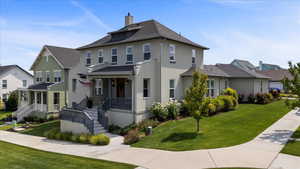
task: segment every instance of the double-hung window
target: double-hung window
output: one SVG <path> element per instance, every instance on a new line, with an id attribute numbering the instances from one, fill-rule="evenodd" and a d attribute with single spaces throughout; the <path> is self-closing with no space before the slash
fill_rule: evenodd
<path id="1" fill-rule="evenodd" d="M 143 47 L 144 60 L 150 60 L 151 58 L 151 49 L 150 44 L 144 44 Z"/>
<path id="2" fill-rule="evenodd" d="M 175 50 L 175 45 L 171 44 L 169 46 L 169 59 L 170 63 L 174 63 L 172 64 L 176 63 Z"/>
<path id="3" fill-rule="evenodd" d="M 102 79 L 96 79 L 95 91 L 95 95 L 97 96 L 101 96 L 103 93 L 102 89 L 103 89 L 102 85 L 103 85 Z"/>
<path id="4" fill-rule="evenodd" d="M 192 64 L 195 64 L 196 58 L 196 50 L 194 49 L 192 49 Z"/>
<path id="5" fill-rule="evenodd" d="M 53 100 L 53 104 L 55 105 L 59 105 L 60 104 L 59 99 L 60 101 L 60 93 L 54 93 Z"/>
<path id="6" fill-rule="evenodd" d="M 150 93 L 149 92 L 150 88 L 149 90 L 150 86 L 150 79 L 144 79 L 143 82 L 143 97 L 149 97 L 150 95 L 149 96 Z"/>
<path id="7" fill-rule="evenodd" d="M 133 62 L 133 47 L 131 46 L 127 46 L 126 49 L 126 60 L 127 58 L 126 64 L 132 64 Z"/>
<path id="8" fill-rule="evenodd" d="M 91 52 L 87 52 L 86 55 L 86 66 L 90 66 L 91 64 Z"/>
<path id="9" fill-rule="evenodd" d="M 51 76 L 50 71 L 47 71 L 46 74 L 46 82 L 50 82 L 51 80 Z"/>
<path id="10" fill-rule="evenodd" d="M 100 49 L 98 52 L 98 63 L 103 63 L 104 60 L 103 55 L 103 49 Z"/>
<path id="11" fill-rule="evenodd" d="M 207 95 L 209 97 L 215 97 L 215 89 L 216 91 L 215 86 L 215 80 L 208 80 L 207 83 L 208 90 Z"/>
<path id="12" fill-rule="evenodd" d="M 22 80 L 22 85 L 23 87 L 27 87 L 27 80 Z"/>
<path id="13" fill-rule="evenodd" d="M 175 99 L 175 80 L 174 79 L 170 79 L 169 82 L 169 98 L 173 99 L 174 97 Z"/>
<path id="14" fill-rule="evenodd" d="M 54 71 L 54 82 L 61 82 L 61 71 Z"/>
<path id="15" fill-rule="evenodd" d="M 2 89 L 7 89 L 7 80 L 2 80 Z"/>
<path id="16" fill-rule="evenodd" d="M 117 64 L 117 48 L 112 48 L 111 50 L 112 64 Z"/>
<path id="17" fill-rule="evenodd" d="M 35 77 L 36 75 L 36 82 L 42 82 L 43 81 L 42 76 L 42 71 L 37 71 Z"/>

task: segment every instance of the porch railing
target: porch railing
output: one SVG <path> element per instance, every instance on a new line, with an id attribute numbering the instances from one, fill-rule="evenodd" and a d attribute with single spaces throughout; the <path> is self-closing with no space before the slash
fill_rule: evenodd
<path id="1" fill-rule="evenodd" d="M 131 110 L 132 108 L 132 99 L 130 98 L 108 98 L 110 99 L 106 99 L 103 105 L 104 106 L 106 110 L 110 108 L 122 109 L 127 110 Z"/>
<path id="2" fill-rule="evenodd" d="M 91 133 L 94 133 L 94 121 L 86 112 L 79 110 L 71 109 L 67 108 L 63 108 L 61 112 L 60 113 L 61 120 L 65 120 L 69 121 L 83 124 Z"/>

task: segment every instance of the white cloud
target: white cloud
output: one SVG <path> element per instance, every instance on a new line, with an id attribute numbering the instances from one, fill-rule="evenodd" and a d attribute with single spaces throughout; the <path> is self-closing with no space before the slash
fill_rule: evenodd
<path id="1" fill-rule="evenodd" d="M 89 19 L 90 20 L 92 21 L 100 27 L 106 29 L 104 30 L 108 31 L 112 29 L 102 21 L 99 17 L 94 14 L 88 9 L 76 1 L 72 0 L 71 0 L 71 4 L 75 6 L 76 7 L 77 7 L 82 10 Z"/>

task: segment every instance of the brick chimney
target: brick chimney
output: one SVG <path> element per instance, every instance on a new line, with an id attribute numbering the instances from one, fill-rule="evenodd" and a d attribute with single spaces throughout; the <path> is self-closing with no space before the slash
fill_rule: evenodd
<path id="1" fill-rule="evenodd" d="M 125 26 L 127 26 L 131 24 L 133 24 L 133 18 L 134 20 L 133 15 L 132 17 L 128 11 L 128 15 L 126 16 L 125 17 Z"/>

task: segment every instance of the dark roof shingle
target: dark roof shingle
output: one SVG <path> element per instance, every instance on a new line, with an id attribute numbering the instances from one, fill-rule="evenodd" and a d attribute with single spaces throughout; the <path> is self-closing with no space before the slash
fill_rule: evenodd
<path id="1" fill-rule="evenodd" d="M 32 74 L 31 74 L 19 66 L 17 65 L 6 65 L 4 66 L 0 66 L 0 75 L 5 73 L 12 69 L 17 68 L 21 70 L 27 74 L 32 77 Z"/>
<path id="2" fill-rule="evenodd" d="M 28 87 L 28 89 L 37 90 L 47 90 L 48 88 L 48 86 L 55 84 L 53 83 L 38 83 L 40 84 L 35 84 Z"/>
<path id="3" fill-rule="evenodd" d="M 230 77 L 227 74 L 216 66 L 214 65 L 204 65 L 204 67 L 205 68 L 201 69 L 201 72 L 209 76 L 218 77 Z M 195 72 L 196 69 L 195 66 L 192 66 L 191 68 L 182 74 L 180 75 L 183 76 L 192 76 L 193 72 Z"/>
<path id="4" fill-rule="evenodd" d="M 80 60 L 80 52 L 78 50 L 70 48 L 66 48 L 62 47 L 52 46 L 46 45 L 45 47 L 52 53 L 57 60 L 61 63 L 64 68 L 71 68 L 77 64 Z"/>
<path id="5" fill-rule="evenodd" d="M 259 73 L 258 73 L 253 70 L 247 70 L 239 68 L 238 67 L 231 64 L 217 64 L 216 66 L 220 69 L 222 70 L 231 77 L 234 78 L 257 78 L 268 79 L 271 77 L 268 77 Z"/>
<path id="6" fill-rule="evenodd" d="M 84 49 L 96 47 L 112 45 L 117 44 L 137 41 L 158 38 L 164 38 L 176 41 L 187 44 L 205 49 L 209 49 L 206 47 L 195 43 L 181 35 L 168 28 L 165 26 L 154 20 L 143 21 L 145 22 L 134 23 L 129 25 L 122 28 L 117 31 L 113 32 L 111 32 L 106 36 L 92 43 L 78 48 L 79 49 Z"/>
<path id="7" fill-rule="evenodd" d="M 284 79 L 286 76 L 289 80 L 293 79 L 293 78 L 292 74 L 287 70 L 285 69 L 281 69 L 279 70 L 273 70 L 257 71 L 257 72 L 266 76 L 271 77 L 271 80 L 274 81 L 280 81 Z"/>

